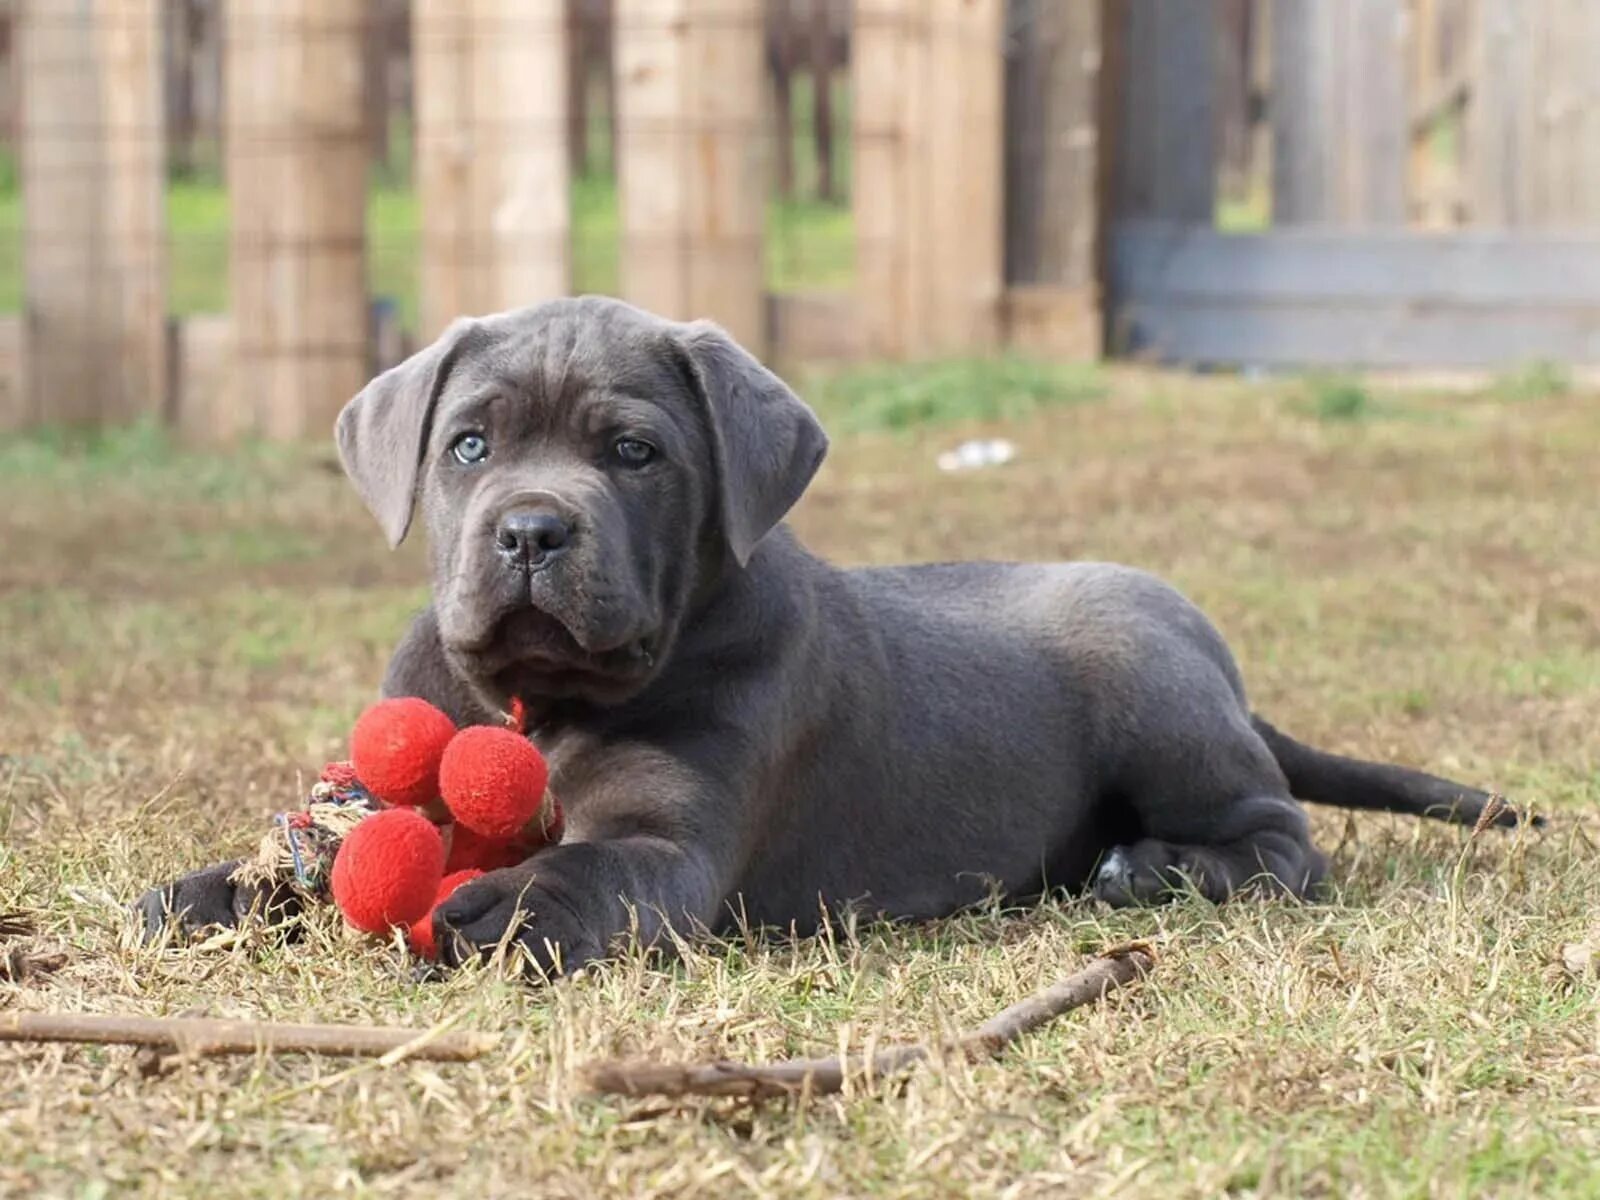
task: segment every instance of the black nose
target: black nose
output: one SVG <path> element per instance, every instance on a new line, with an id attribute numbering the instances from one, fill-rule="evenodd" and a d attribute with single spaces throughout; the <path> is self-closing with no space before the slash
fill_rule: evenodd
<path id="1" fill-rule="evenodd" d="M 506 514 L 501 520 L 496 530 L 496 549 L 507 565 L 522 569 L 539 566 L 563 552 L 570 540 L 570 528 L 559 515 L 546 509 L 519 509 Z"/>

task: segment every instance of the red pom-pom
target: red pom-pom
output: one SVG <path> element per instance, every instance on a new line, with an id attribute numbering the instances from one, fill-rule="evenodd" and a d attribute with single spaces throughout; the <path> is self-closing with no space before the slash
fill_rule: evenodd
<path id="1" fill-rule="evenodd" d="M 426 914 L 410 926 L 408 940 L 413 952 L 427 959 L 437 958 L 437 947 L 433 932 L 433 915 L 438 906 L 463 884 L 483 875 L 484 871 L 476 869 L 465 869 L 446 874 L 438 887 L 432 906 Z"/>
<path id="2" fill-rule="evenodd" d="M 356 825 L 341 843 L 330 875 L 333 897 L 350 925 L 369 933 L 384 934 L 393 926 L 410 926 L 431 910 L 443 875 L 445 855 L 443 840 L 438 828 L 415 810 L 402 808 L 379 811 Z"/>
<path id="3" fill-rule="evenodd" d="M 517 839 L 489 838 L 475 832 L 460 823 L 451 825 L 445 869 L 447 874 L 466 869 L 476 868 L 486 871 L 516 865 L 525 859 L 530 851 Z"/>
<path id="4" fill-rule="evenodd" d="M 427 804 L 439 796 L 439 768 L 446 748 L 457 731 L 451 719 L 440 710 L 422 699 L 408 697 L 384 700 L 368 708 L 357 721 L 351 734 L 351 761 L 358 779 L 372 795 L 390 804 L 415 807 Z"/>
<path id="5" fill-rule="evenodd" d="M 439 772 L 441 793 L 456 823 L 490 839 L 514 838 L 540 811 L 549 772 L 543 756 L 525 737 L 504 728 L 477 725 L 460 731 L 446 748 Z"/>

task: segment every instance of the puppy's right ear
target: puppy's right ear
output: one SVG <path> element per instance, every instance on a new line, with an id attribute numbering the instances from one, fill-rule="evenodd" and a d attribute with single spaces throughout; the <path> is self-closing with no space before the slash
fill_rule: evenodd
<path id="1" fill-rule="evenodd" d="M 402 543 L 411 523 L 420 466 L 428 440 L 436 402 L 457 360 L 475 341 L 476 321 L 458 318 L 434 343 L 374 379 L 342 409 L 336 423 L 336 440 L 342 465 L 364 502 L 379 523 L 392 549 Z"/>

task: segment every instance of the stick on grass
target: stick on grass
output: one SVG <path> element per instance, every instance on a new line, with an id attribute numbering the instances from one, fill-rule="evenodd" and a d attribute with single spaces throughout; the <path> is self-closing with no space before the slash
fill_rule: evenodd
<path id="1" fill-rule="evenodd" d="M 943 1045 L 915 1044 L 889 1048 L 864 1058 L 797 1060 L 766 1065 L 751 1065 L 724 1061 L 684 1064 L 614 1061 L 593 1064 L 585 1070 L 587 1084 L 594 1093 L 619 1095 L 679 1097 L 689 1095 L 726 1096 L 757 1099 L 799 1094 L 819 1095 L 840 1092 L 848 1080 L 878 1080 L 950 1051 L 970 1057 L 995 1056 L 1017 1038 L 1078 1007 L 1101 1000 L 1111 991 L 1141 978 L 1155 963 L 1154 951 L 1145 943 L 1131 943 L 1108 949 L 1084 969 L 1003 1010 L 978 1028 Z"/>
<path id="2" fill-rule="evenodd" d="M 341 1025 L 295 1024 L 202 1018 L 168 1018 L 89 1014 L 14 1012 L 0 1013 L 0 1041 L 118 1044 L 152 1047 L 194 1057 L 209 1055 L 250 1055 L 258 1053 L 318 1053 L 332 1056 L 417 1058 L 438 1061 L 462 1062 L 474 1060 L 491 1050 L 500 1041 L 496 1034 Z"/>

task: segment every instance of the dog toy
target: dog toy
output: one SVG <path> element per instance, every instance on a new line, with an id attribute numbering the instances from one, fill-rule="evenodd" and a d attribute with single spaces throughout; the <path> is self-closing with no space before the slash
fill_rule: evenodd
<path id="1" fill-rule="evenodd" d="M 525 733 L 522 705 L 515 701 L 506 727 L 474 726 L 458 730 L 442 711 L 417 698 L 394 698 L 377 703 L 362 713 L 352 730 L 350 762 L 329 764 L 312 790 L 306 810 L 279 815 L 254 860 L 241 865 L 232 876 L 237 883 L 288 883 L 316 899 L 330 895 L 352 927 L 378 936 L 402 927 L 414 952 L 433 958 L 432 911 L 458 887 L 487 871 L 512 866 L 563 837 L 564 821 L 560 804 L 548 790 L 548 765 Z"/>
<path id="2" fill-rule="evenodd" d="M 391 805 L 414 807 L 428 804 L 439 796 L 439 770 L 444 751 L 458 732 L 452 720 L 440 710 L 422 699 L 407 697 L 387 700 L 370 706 L 357 720 L 350 736 L 350 761 L 357 777 L 371 793 Z"/>
<path id="3" fill-rule="evenodd" d="M 445 874 L 435 891 L 433 900 L 427 912 L 411 924 L 407 933 L 407 940 L 413 951 L 421 957 L 429 959 L 437 958 L 438 954 L 433 931 L 433 910 L 464 884 L 484 874 L 484 870 L 473 868 Z"/>
<path id="4" fill-rule="evenodd" d="M 548 771 L 543 757 L 528 739 L 508 728 L 481 726 L 460 730 L 445 748 L 438 769 L 438 789 L 455 822 L 487 840 L 516 838 L 538 815 L 547 789 Z"/>
<path id="5" fill-rule="evenodd" d="M 330 879 L 333 898 L 350 925 L 365 932 L 382 935 L 393 925 L 411 926 L 430 913 L 443 879 L 446 854 L 441 830 L 414 808 L 399 807 L 377 812 L 356 825 L 345 838 L 335 857 Z"/>

